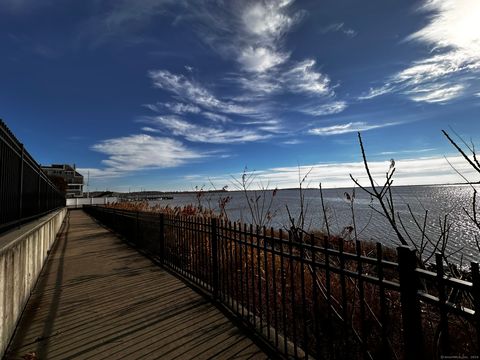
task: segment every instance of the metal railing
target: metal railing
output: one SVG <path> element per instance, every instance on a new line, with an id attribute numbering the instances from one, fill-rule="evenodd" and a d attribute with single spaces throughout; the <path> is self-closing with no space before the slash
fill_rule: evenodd
<path id="1" fill-rule="evenodd" d="M 139 247 L 156 256 L 161 264 L 203 289 L 232 312 L 249 328 L 284 356 L 298 358 L 353 359 L 435 359 L 443 356 L 476 355 L 480 352 L 480 280 L 478 263 L 471 263 L 470 282 L 446 276 L 442 257 L 438 255 L 434 272 L 418 268 L 415 250 L 402 246 L 395 251 L 380 244 L 367 244 L 302 235 L 301 241 L 294 241 L 299 234 L 210 219 L 128 211 L 94 206 L 85 208 L 87 212 Z"/>
<path id="2" fill-rule="evenodd" d="M 40 167 L 8 128 L 4 122 L 0 118 L 0 232 L 5 231 L 65 205 L 65 198 L 43 172 Z"/>

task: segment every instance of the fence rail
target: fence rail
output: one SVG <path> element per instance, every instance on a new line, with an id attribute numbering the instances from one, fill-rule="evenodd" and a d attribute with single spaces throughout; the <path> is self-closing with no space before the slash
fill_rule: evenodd
<path id="1" fill-rule="evenodd" d="M 480 280 L 478 264 L 472 263 L 469 281 L 447 277 L 442 257 L 438 255 L 435 272 L 417 268 L 416 252 L 408 247 L 399 247 L 396 252 L 379 244 L 366 246 L 360 242 L 335 241 L 296 233 L 210 219 L 128 211 L 102 207 L 85 207 L 86 211 L 136 245 L 157 256 L 161 263 L 208 292 L 238 317 L 253 331 L 286 357 L 340 359 L 417 359 L 477 355 L 480 351 Z"/>
<path id="2" fill-rule="evenodd" d="M 8 128 L 4 122 L 0 118 L 0 233 L 65 205 L 65 196 L 59 192 L 55 186 L 42 171 L 39 165 L 25 149 L 23 144 L 19 142 L 12 132 Z"/>

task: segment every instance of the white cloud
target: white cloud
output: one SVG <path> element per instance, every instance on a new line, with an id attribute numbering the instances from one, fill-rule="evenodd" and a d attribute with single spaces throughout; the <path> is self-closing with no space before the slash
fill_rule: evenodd
<path id="1" fill-rule="evenodd" d="M 449 52 L 442 54 L 438 54 L 431 57 L 413 62 L 412 66 L 409 67 L 396 74 L 392 79 L 396 82 L 410 82 L 410 84 L 414 85 L 432 82 L 460 73 L 480 69 L 480 64 L 471 60 L 470 58 L 459 52 Z"/>
<path id="2" fill-rule="evenodd" d="M 282 142 L 283 144 L 288 145 L 295 145 L 303 143 L 302 142 L 302 141 L 297 139 L 293 139 L 291 140 L 287 140 Z"/>
<path id="3" fill-rule="evenodd" d="M 391 151 L 385 151 L 380 153 L 380 155 L 397 155 L 401 154 L 418 153 L 422 153 L 434 151 L 437 149 L 433 148 L 426 148 L 424 149 L 405 150 Z"/>
<path id="4" fill-rule="evenodd" d="M 218 122 L 226 123 L 231 122 L 231 119 L 230 119 L 226 116 L 209 112 L 203 112 L 202 115 L 208 118 L 213 121 Z"/>
<path id="5" fill-rule="evenodd" d="M 456 85 L 442 84 L 437 84 L 435 85 L 426 85 L 411 89 L 406 91 L 410 96 L 413 101 L 421 102 L 436 103 L 444 103 L 457 97 L 463 93 L 465 86 L 460 84 Z"/>
<path id="6" fill-rule="evenodd" d="M 264 96 L 282 92 L 289 93 L 287 92 L 323 96 L 331 96 L 335 93 L 332 87 L 330 78 L 325 74 L 316 69 L 316 61 L 312 59 L 308 59 L 298 62 L 291 61 L 280 69 L 276 69 L 268 73 L 261 73 L 253 75 L 238 76 L 234 79 L 246 89 L 253 92 L 255 95 Z M 261 67 L 260 61 L 263 59 L 259 58 L 255 60 Z"/>
<path id="7" fill-rule="evenodd" d="M 370 88 L 368 92 L 367 93 L 362 95 L 357 98 L 359 100 L 366 100 L 371 99 L 391 92 L 395 89 L 389 84 L 384 85 L 378 88 Z"/>
<path id="8" fill-rule="evenodd" d="M 284 11 L 292 1 L 275 1 L 257 2 L 249 3 L 243 12 L 242 18 L 246 32 L 259 37 L 260 39 L 264 39 L 265 42 L 270 42 L 282 36 L 293 24 L 295 20 Z"/>
<path id="9" fill-rule="evenodd" d="M 174 102 L 165 102 L 167 103 L 148 104 L 144 104 L 143 106 L 155 112 L 160 113 L 164 113 L 168 112 L 172 113 L 176 115 L 195 114 L 200 114 L 207 118 L 216 122 L 222 122 L 226 123 L 231 121 L 231 119 L 224 115 L 210 112 L 206 111 L 202 111 L 202 109 L 196 105 L 184 103 Z M 142 128 L 145 129 L 149 129 L 145 131 L 153 131 L 148 128 Z"/>
<path id="10" fill-rule="evenodd" d="M 328 76 L 313 69 L 316 63 L 314 59 L 308 59 L 294 65 L 291 69 L 284 73 L 282 81 L 291 91 L 301 93 L 310 93 L 318 95 L 326 95 L 331 94 L 332 90 L 330 87 L 330 80 Z"/>
<path id="11" fill-rule="evenodd" d="M 159 113 L 163 112 L 167 110 L 176 114 L 195 113 L 199 113 L 202 111 L 199 107 L 192 104 L 189 104 L 177 102 L 165 102 L 167 103 L 146 104 L 142 105 L 152 111 Z"/>
<path id="12" fill-rule="evenodd" d="M 177 114 L 192 113 L 196 113 L 196 114 L 201 112 L 201 109 L 197 106 L 191 104 L 177 103 L 164 103 L 163 106 L 167 109 Z"/>
<path id="13" fill-rule="evenodd" d="M 342 22 L 340 23 L 333 23 L 320 30 L 321 33 L 326 34 L 324 33 L 335 32 L 341 32 L 349 37 L 354 37 L 359 33 L 353 29 L 348 27 Z"/>
<path id="14" fill-rule="evenodd" d="M 221 12 L 223 20 L 213 21 L 211 13 L 203 16 L 210 21 L 209 32 L 203 35 L 204 40 L 211 45 L 214 50 L 221 52 L 223 56 L 230 58 L 239 63 L 241 68 L 247 73 L 239 75 L 237 81 L 245 88 L 254 92 L 252 98 L 259 94 L 263 96 L 281 91 L 299 93 L 304 93 L 324 96 L 333 94 L 329 77 L 316 69 L 316 61 L 312 59 L 306 59 L 302 61 L 291 61 L 290 52 L 285 50 L 284 37 L 302 18 L 304 12 L 291 10 L 294 1 L 266 0 L 264 1 L 242 2 L 236 3 L 228 14 L 231 18 L 228 23 L 229 26 L 225 27 L 225 13 Z"/>
<path id="15" fill-rule="evenodd" d="M 221 100 L 216 97 L 201 85 L 188 79 L 183 75 L 177 75 L 165 70 L 158 70 L 154 71 L 150 71 L 149 75 L 153 81 L 154 86 L 173 93 L 187 101 L 207 109 L 219 111 L 224 113 L 241 114 L 249 114 L 254 112 L 253 110 L 234 103 Z"/>
<path id="16" fill-rule="evenodd" d="M 365 122 L 349 122 L 351 123 L 332 125 L 332 126 L 312 128 L 308 132 L 313 135 L 327 136 L 343 134 L 354 132 L 365 131 L 386 127 L 396 125 L 400 123 L 393 123 L 395 122 L 380 124 L 369 124 Z"/>
<path id="17" fill-rule="evenodd" d="M 123 174 L 134 171 L 145 169 L 155 169 L 175 167 L 184 164 L 189 161 L 196 160 L 206 157 L 208 155 L 189 149 L 180 142 L 172 139 L 141 134 L 105 140 L 92 146 L 92 149 L 108 156 L 108 159 L 101 161 L 107 167 L 99 173 L 108 174 Z"/>
<path id="18" fill-rule="evenodd" d="M 480 28 L 479 24 L 480 18 L 480 3 L 476 0 L 427 0 L 421 10 L 430 13 L 431 16 L 429 24 L 413 34 L 408 39 L 425 42 L 434 46 L 448 49 L 452 48 L 458 50 L 472 58 L 480 59 Z"/>
<path id="19" fill-rule="evenodd" d="M 414 101 L 431 102 L 447 102 L 465 95 L 471 95 L 479 89 L 476 80 L 480 72 L 480 9 L 480 2 L 476 0 L 426 0 L 420 10 L 427 13 L 429 17 L 426 25 L 416 32 L 407 37 L 407 41 L 413 41 L 423 43 L 432 48 L 432 55 L 428 57 L 414 61 L 410 66 L 395 74 L 389 79 L 388 84 L 377 89 L 372 89 L 367 96 L 360 97 L 360 99 L 368 99 L 392 91 L 399 91 L 405 94 Z"/>
<path id="20" fill-rule="evenodd" d="M 159 130 L 151 127 L 142 127 L 141 130 L 147 132 L 151 132 L 156 133 L 160 132 Z"/>
<path id="21" fill-rule="evenodd" d="M 261 140 L 269 137 L 263 132 L 278 133 L 281 129 L 276 120 L 273 127 L 271 121 L 272 115 L 268 103 L 264 102 L 260 103 L 248 95 L 245 99 L 236 98 L 224 100 L 217 97 L 203 86 L 180 74 L 174 74 L 166 70 L 158 70 L 149 72 L 155 86 L 173 93 L 175 98 L 181 98 L 184 102 L 148 104 L 146 107 L 161 114 L 172 115 L 183 115 L 187 117 L 191 114 L 197 115 L 194 121 L 201 121 L 207 119 L 217 123 L 216 127 L 212 128 L 196 125 L 196 131 L 203 131 L 211 137 L 191 133 L 187 138 L 191 141 L 198 141 L 216 143 L 225 143 L 224 135 L 231 134 L 234 142 L 241 142 Z M 255 125 L 251 130 L 225 128 L 225 124 L 235 121 L 242 126 Z M 240 119 L 232 119 L 227 115 L 243 115 Z M 180 119 L 177 117 L 163 116 L 164 119 Z"/>
<path id="22" fill-rule="evenodd" d="M 217 144 L 240 143 L 257 141 L 267 139 L 269 135 L 262 134 L 251 129 L 226 129 L 219 127 L 207 127 L 193 124 L 175 116 L 159 116 L 151 119 L 152 123 L 163 126 L 171 131 L 173 135 L 183 137 L 187 140 L 193 142 L 213 143 Z"/>
<path id="23" fill-rule="evenodd" d="M 263 97 L 267 95 L 273 94 L 282 90 L 283 89 L 282 84 L 278 81 L 278 77 L 270 74 L 258 73 L 258 74 L 243 76 L 237 76 L 232 79 L 238 83 L 246 90 L 248 90 L 250 98 L 255 97 Z"/>
<path id="24" fill-rule="evenodd" d="M 317 116 L 322 116 L 334 114 L 339 113 L 343 111 L 347 108 L 347 103 L 344 101 L 335 101 L 319 105 L 309 106 L 300 109 L 300 111 L 310 115 Z"/>
<path id="25" fill-rule="evenodd" d="M 260 73 L 267 71 L 287 61 L 291 55 L 281 50 L 283 37 L 290 29 L 295 22 L 299 19 L 299 15 L 289 13 L 288 8 L 292 1 L 266 0 L 268 1 L 246 3 L 240 11 L 240 19 L 243 26 L 236 29 L 236 41 L 239 45 L 238 49 L 235 51 L 237 60 L 245 70 Z"/>
<path id="26" fill-rule="evenodd" d="M 282 63 L 286 61 L 288 57 L 288 54 L 286 54 L 274 51 L 265 47 L 253 47 L 249 46 L 244 48 L 239 55 L 239 60 L 245 70 L 255 72 L 263 72 Z"/>
<path id="27" fill-rule="evenodd" d="M 295 0 L 263 0 L 261 1 L 221 1 L 209 3 L 201 2 L 188 5 L 188 14 L 200 24 L 197 32 L 201 39 L 224 58 L 231 60 L 239 64 L 240 73 L 233 76 L 237 82 L 241 84 L 244 89 L 251 91 L 249 95 L 251 100 L 256 100 L 280 92 L 304 93 L 323 96 L 333 94 L 329 77 L 316 69 L 316 62 L 313 58 L 300 61 L 291 59 L 291 53 L 286 48 L 285 37 L 302 18 L 305 12 L 301 10 L 296 10 L 292 5 Z M 342 29 L 348 29 L 343 25 Z"/>

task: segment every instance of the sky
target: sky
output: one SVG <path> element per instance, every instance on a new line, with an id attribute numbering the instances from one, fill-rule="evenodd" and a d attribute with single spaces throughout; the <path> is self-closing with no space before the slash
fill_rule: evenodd
<path id="1" fill-rule="evenodd" d="M 259 184 L 271 187 L 295 187 L 308 171 L 308 184 L 336 187 L 351 186 L 350 173 L 361 182 L 366 181 L 357 135 L 361 132 L 372 171 L 380 184 L 393 157 L 397 168 L 394 185 L 454 183 L 463 181 L 450 164 L 472 181 L 479 181 L 440 131 L 444 129 L 478 145 L 480 138 L 480 2 L 476 0 L 366 0 L 254 0 L 1 0 L 0 5 L 0 116 L 40 164 L 73 163 L 88 180 L 88 190 L 191 190 L 196 187 L 232 189 L 244 170 L 255 173 Z"/>

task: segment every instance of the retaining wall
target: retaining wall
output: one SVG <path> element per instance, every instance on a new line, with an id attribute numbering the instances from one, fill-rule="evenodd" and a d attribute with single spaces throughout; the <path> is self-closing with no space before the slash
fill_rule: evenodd
<path id="1" fill-rule="evenodd" d="M 0 354 L 0 358 L 3 356 L 20 316 L 41 271 L 50 249 L 54 242 L 68 209 L 63 208 L 22 226 L 21 228 L 12 230 L 0 236 Z"/>

